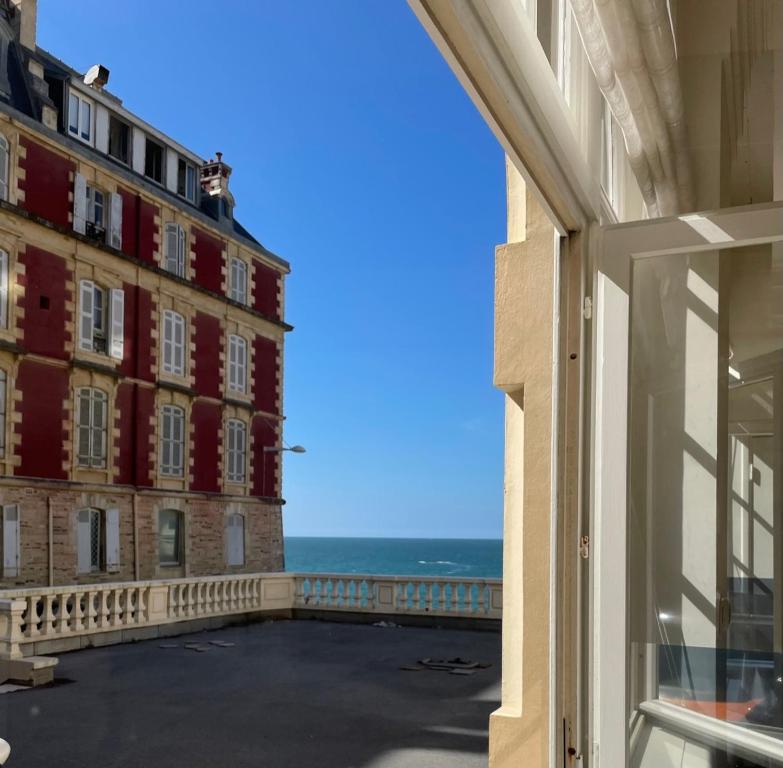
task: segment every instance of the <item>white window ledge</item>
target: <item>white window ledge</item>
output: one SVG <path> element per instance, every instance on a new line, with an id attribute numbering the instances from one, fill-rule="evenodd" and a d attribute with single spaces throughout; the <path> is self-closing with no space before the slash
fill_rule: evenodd
<path id="1" fill-rule="evenodd" d="M 783 765 L 783 740 L 749 728 L 726 722 L 659 700 L 642 702 L 639 708 L 644 714 L 647 720 L 670 728 L 697 742 L 713 747 L 724 749 L 728 747 L 739 756 L 756 760 L 760 758 L 773 761 L 777 764 Z"/>

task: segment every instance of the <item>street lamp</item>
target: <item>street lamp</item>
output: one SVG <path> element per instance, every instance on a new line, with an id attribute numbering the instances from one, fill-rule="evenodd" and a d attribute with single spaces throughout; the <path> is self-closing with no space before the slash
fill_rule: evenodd
<path id="1" fill-rule="evenodd" d="M 265 453 L 275 453 L 280 454 L 286 451 L 288 451 L 299 454 L 305 453 L 306 449 L 300 445 L 296 445 L 292 446 L 264 446 L 261 450 Z M 262 491 L 266 493 L 265 475 L 266 473 L 266 462 L 265 459 L 262 463 Z"/>

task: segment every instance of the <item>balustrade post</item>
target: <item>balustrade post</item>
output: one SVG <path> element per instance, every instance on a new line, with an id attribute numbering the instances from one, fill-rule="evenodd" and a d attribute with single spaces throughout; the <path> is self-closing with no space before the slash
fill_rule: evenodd
<path id="1" fill-rule="evenodd" d="M 23 599 L 12 598 L 0 600 L 0 659 L 15 659 L 22 658 L 21 644 L 25 640 L 22 628 L 23 622 L 23 615 L 27 607 L 27 602 Z"/>

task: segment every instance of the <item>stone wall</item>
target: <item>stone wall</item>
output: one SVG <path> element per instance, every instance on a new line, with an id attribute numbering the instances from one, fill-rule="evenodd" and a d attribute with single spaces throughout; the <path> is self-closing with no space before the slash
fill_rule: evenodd
<path id="1" fill-rule="evenodd" d="M 254 499 L 215 497 L 148 491 L 137 493 L 134 526 L 134 492 L 109 487 L 83 490 L 38 484 L 30 486 L 3 480 L 0 484 L 0 505 L 18 505 L 20 516 L 20 568 L 18 577 L 0 578 L 0 587 L 62 585 L 78 583 L 95 583 L 178 577 L 277 571 L 283 569 L 283 551 L 281 509 L 279 505 L 262 503 Z M 111 569 L 80 575 L 77 568 L 77 517 L 79 509 L 119 509 L 119 565 Z M 163 509 L 176 509 L 183 513 L 183 563 L 178 566 L 160 566 L 158 558 L 158 512 Z M 228 567 L 225 560 L 225 518 L 230 513 L 243 514 L 245 521 L 245 564 Z"/>

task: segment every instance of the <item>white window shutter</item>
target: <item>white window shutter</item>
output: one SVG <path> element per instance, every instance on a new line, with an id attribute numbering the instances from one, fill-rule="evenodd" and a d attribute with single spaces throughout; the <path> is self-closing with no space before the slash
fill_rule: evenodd
<path id="1" fill-rule="evenodd" d="M 177 153 L 169 149 L 166 154 L 166 174 L 165 181 L 167 189 L 173 192 L 177 192 L 178 172 L 178 163 L 179 157 Z"/>
<path id="2" fill-rule="evenodd" d="M 20 562 L 20 530 L 19 509 L 17 505 L 7 505 L 2 507 L 3 537 L 3 578 L 19 576 Z"/>
<path id="3" fill-rule="evenodd" d="M 111 289 L 110 329 L 110 356 L 121 361 L 124 355 L 124 293 L 123 289 Z"/>
<path id="4" fill-rule="evenodd" d="M 114 508 L 112 509 L 107 509 L 105 514 L 106 524 L 106 567 L 108 571 L 115 571 L 119 570 L 120 564 L 120 546 L 119 523 L 119 509 Z"/>
<path id="5" fill-rule="evenodd" d="M 107 230 L 108 244 L 112 247 L 119 250 L 122 246 L 122 225 L 123 203 L 120 193 L 111 193 L 110 200 L 109 229 Z"/>
<path id="6" fill-rule="evenodd" d="M 73 230 L 85 235 L 86 230 L 87 208 L 87 193 L 85 176 L 77 172 L 74 177 L 73 223 Z"/>
<path id="7" fill-rule="evenodd" d="M 186 261 L 185 234 L 184 228 L 178 227 L 177 233 L 178 237 L 177 248 L 177 274 L 182 277 L 185 277 L 186 273 L 185 265 Z"/>
<path id="8" fill-rule="evenodd" d="M 77 516 L 77 573 L 89 573 L 91 570 L 91 522 L 89 510 L 80 510 Z"/>
<path id="9" fill-rule="evenodd" d="M 146 136 L 140 128 L 132 127 L 132 168 L 136 173 L 143 174 L 145 169 L 146 141 Z"/>
<path id="10" fill-rule="evenodd" d="M 93 351 L 94 322 L 94 285 L 91 280 L 80 280 L 79 337 L 79 348 L 84 350 Z"/>
<path id="11" fill-rule="evenodd" d="M 101 104 L 96 104 L 95 119 L 95 145 L 97 150 L 108 155 L 109 141 L 109 114 L 107 109 Z"/>
<path id="12" fill-rule="evenodd" d="M 168 223 L 165 228 L 165 268 L 172 273 L 176 273 L 178 269 L 178 258 L 177 254 L 178 240 L 178 229 L 176 224 Z"/>

